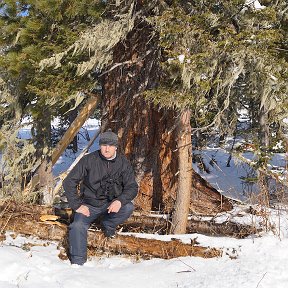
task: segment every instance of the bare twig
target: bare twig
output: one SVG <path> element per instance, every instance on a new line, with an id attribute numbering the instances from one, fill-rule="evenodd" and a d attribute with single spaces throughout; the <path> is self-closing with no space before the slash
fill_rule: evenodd
<path id="1" fill-rule="evenodd" d="M 179 261 L 182 262 L 182 263 L 190 268 L 194 271 L 196 271 L 193 267 L 189 265 L 180 259 L 178 258 Z M 181 272 L 183 272 L 182 270 Z M 186 270 L 185 272 L 187 272 Z M 191 272 L 190 270 L 189 272 Z M 180 273 L 179 271 L 178 273 Z"/>
<path id="2" fill-rule="evenodd" d="M 259 281 L 256 287 L 257 288 L 259 287 L 259 285 L 264 278 L 267 273 L 268 272 L 265 272 L 262 277 Z"/>

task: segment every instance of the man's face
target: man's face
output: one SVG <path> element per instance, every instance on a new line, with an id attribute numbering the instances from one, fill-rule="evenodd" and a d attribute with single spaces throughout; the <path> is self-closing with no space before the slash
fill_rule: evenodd
<path id="1" fill-rule="evenodd" d="M 107 159 L 112 158 L 114 156 L 117 149 L 117 147 L 112 145 L 108 145 L 106 144 L 104 145 L 100 145 L 100 150 L 102 155 Z"/>

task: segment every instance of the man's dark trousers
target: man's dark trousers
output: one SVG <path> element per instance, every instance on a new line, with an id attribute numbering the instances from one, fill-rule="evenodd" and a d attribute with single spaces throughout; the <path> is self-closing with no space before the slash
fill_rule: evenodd
<path id="1" fill-rule="evenodd" d="M 107 212 L 107 208 L 112 203 L 109 203 L 100 207 L 96 207 L 89 205 L 83 204 L 88 207 L 90 212 L 90 216 L 88 217 L 80 213 L 75 212 L 74 220 L 69 227 L 69 237 L 70 257 L 71 263 L 74 264 L 83 265 L 87 260 L 87 231 L 91 223 L 97 219 L 100 215 L 104 215 L 103 216 L 102 224 L 104 229 L 109 233 L 115 231 L 117 225 L 122 224 L 126 220 L 127 220 L 134 210 L 134 206 L 132 202 L 130 202 L 125 205 L 121 207 L 117 213 L 112 212 L 110 213 Z"/>

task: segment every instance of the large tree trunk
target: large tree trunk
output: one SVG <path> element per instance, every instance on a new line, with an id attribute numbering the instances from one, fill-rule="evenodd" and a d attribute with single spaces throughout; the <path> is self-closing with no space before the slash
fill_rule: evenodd
<path id="1" fill-rule="evenodd" d="M 160 57 L 157 42 L 157 37 L 153 37 L 153 29 L 142 21 L 136 25 L 133 31 L 128 34 L 126 42 L 115 47 L 114 56 L 114 64 L 125 62 L 126 64 L 116 66 L 103 76 L 103 85 L 104 89 L 102 105 L 103 111 L 102 122 L 118 134 L 120 138 L 120 147 L 131 161 L 135 169 L 140 191 L 135 204 L 145 210 L 159 210 L 172 213 L 179 184 L 178 172 L 179 168 L 179 152 L 177 148 L 177 132 L 175 128 L 179 119 L 175 109 L 161 109 L 157 106 L 146 101 L 143 95 L 144 90 L 155 87 L 158 82 L 158 58 Z M 211 214 L 232 208 L 231 204 L 197 174 L 193 171 L 196 176 L 193 180 L 193 192 L 191 196 L 192 204 L 191 208 L 194 213 Z"/>

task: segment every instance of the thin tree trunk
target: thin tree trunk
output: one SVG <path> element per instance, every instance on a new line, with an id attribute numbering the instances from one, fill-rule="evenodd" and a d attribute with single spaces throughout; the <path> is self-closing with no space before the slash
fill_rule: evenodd
<path id="1" fill-rule="evenodd" d="M 179 173 L 178 174 L 178 188 L 176 197 L 175 208 L 172 219 L 172 233 L 177 234 L 181 234 L 186 233 L 187 221 L 189 212 L 190 202 L 192 183 L 192 155 L 191 132 L 191 128 L 190 124 L 191 112 L 187 109 L 181 113 L 179 126 L 178 129 L 179 132 L 178 145 Z"/>
<path id="2" fill-rule="evenodd" d="M 262 168 L 266 171 L 268 163 L 267 155 L 269 147 L 269 127 L 267 121 L 268 116 L 268 112 L 266 110 L 265 112 L 265 107 L 261 107 L 259 113 L 259 131 L 260 149 L 261 153 L 260 155 L 261 159 L 260 160 Z M 264 173 L 260 170 L 258 170 L 258 184 L 260 191 L 260 195 L 259 203 L 269 207 L 270 203 L 269 184 L 269 177 Z"/>
<path id="3" fill-rule="evenodd" d="M 78 111 L 77 107 L 76 109 L 75 109 L 69 113 L 68 119 L 69 123 L 69 125 L 71 125 L 77 117 Z M 78 149 L 78 141 L 77 134 L 76 134 L 73 139 L 71 143 L 73 153 L 77 153 Z"/>
<path id="4" fill-rule="evenodd" d="M 260 110 L 259 115 L 259 136 L 261 148 L 264 150 L 267 150 L 269 146 L 269 127 L 267 122 L 268 114 L 265 110 L 263 106 Z"/>
<path id="5" fill-rule="evenodd" d="M 43 159 L 40 166 L 38 170 L 39 180 L 40 204 L 52 204 L 53 201 L 52 192 L 54 184 L 53 185 L 52 163 L 51 159 L 50 152 L 52 148 L 51 129 L 51 116 L 49 110 L 44 108 L 42 112 L 41 119 L 38 120 L 36 126 L 36 135 L 35 135 L 37 143 L 37 151 L 39 151 L 37 157 L 39 159 Z"/>
<path id="6" fill-rule="evenodd" d="M 48 156 L 41 164 L 38 170 L 39 178 L 39 189 L 41 196 L 41 204 L 50 205 L 52 205 L 54 199 L 53 194 L 53 190 L 54 184 L 52 170 L 52 164 L 51 160 Z"/>

